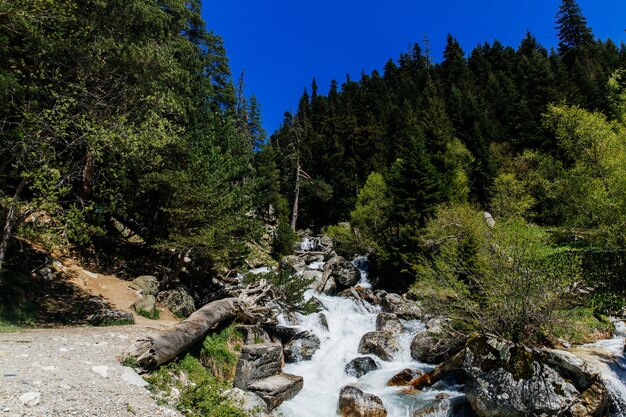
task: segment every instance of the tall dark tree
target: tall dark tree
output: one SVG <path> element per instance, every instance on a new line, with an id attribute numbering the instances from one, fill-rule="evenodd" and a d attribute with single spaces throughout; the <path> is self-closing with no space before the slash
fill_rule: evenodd
<path id="1" fill-rule="evenodd" d="M 593 41 L 592 29 L 588 27 L 587 21 L 581 9 L 576 0 L 562 0 L 560 7 L 556 16 L 556 22 L 558 31 L 559 45 L 559 53 L 565 53 L 571 49 L 580 47 L 588 44 Z"/>

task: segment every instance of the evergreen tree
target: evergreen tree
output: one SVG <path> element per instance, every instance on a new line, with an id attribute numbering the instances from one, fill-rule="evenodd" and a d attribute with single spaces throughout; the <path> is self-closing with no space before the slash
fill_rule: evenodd
<path id="1" fill-rule="evenodd" d="M 583 14 L 581 9 L 576 0 L 562 0 L 560 7 L 556 16 L 556 22 L 558 31 L 559 45 L 559 52 L 563 54 L 572 49 L 587 45 L 593 41 L 593 35 L 591 29 L 587 26 L 587 21 Z"/>

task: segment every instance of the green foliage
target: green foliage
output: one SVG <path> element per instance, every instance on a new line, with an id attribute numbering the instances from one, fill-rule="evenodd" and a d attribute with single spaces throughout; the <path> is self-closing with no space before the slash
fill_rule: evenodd
<path id="1" fill-rule="evenodd" d="M 496 179 L 493 184 L 491 205 L 494 215 L 504 219 L 526 218 L 535 204 L 535 200 L 527 188 L 525 183 L 517 179 L 513 173 L 502 173 Z"/>
<path id="2" fill-rule="evenodd" d="M 340 223 L 340 224 L 328 226 L 324 229 L 324 233 L 333 239 L 335 246 L 335 251 L 342 256 L 350 257 L 355 254 L 366 253 L 371 249 L 372 242 L 360 234 L 360 232 L 352 227 L 349 223 Z"/>
<path id="3" fill-rule="evenodd" d="M 579 344 L 588 343 L 592 343 L 600 339 L 607 339 L 612 336 L 614 329 L 613 324 L 604 316 L 597 317 L 592 308 L 576 307 L 571 310 L 569 314 L 562 323 L 558 323 L 554 330 L 554 336 L 565 339 L 571 343 Z"/>
<path id="4" fill-rule="evenodd" d="M 139 314 L 139 315 L 152 320 L 158 320 L 160 316 L 160 310 L 156 309 L 152 312 L 142 309 L 141 309 L 136 313 Z"/>
<path id="5" fill-rule="evenodd" d="M 278 223 L 272 243 L 272 253 L 275 258 L 279 259 L 290 254 L 292 254 L 294 245 L 298 237 L 291 227 L 286 217 L 280 217 Z"/>
<path id="6" fill-rule="evenodd" d="M 244 278 L 243 285 L 258 282 L 261 280 L 265 280 L 269 282 L 280 297 L 289 307 L 298 310 L 306 309 L 306 303 L 304 298 L 304 294 L 308 289 L 313 280 L 311 279 L 305 279 L 301 274 L 293 274 L 286 270 L 282 270 L 277 272 L 271 272 L 263 274 L 247 274 Z"/>
<path id="7" fill-rule="evenodd" d="M 466 206 L 449 206 L 438 208 L 436 217 L 428 223 L 423 240 L 429 254 L 417 257 L 414 267 L 417 278 L 414 290 L 418 295 L 424 297 L 423 303 L 432 313 L 442 313 L 452 319 L 452 328 L 466 336 L 471 330 L 496 334 L 517 342 L 538 343 L 554 333 L 555 325 L 562 322 L 567 315 L 572 302 L 571 286 L 580 279 L 580 259 L 570 251 L 560 251 L 550 246 L 547 238 L 541 229 L 521 220 L 499 221 L 495 229 L 491 229 L 483 222 L 481 213 Z"/>
<path id="8" fill-rule="evenodd" d="M 130 367 L 134 369 L 139 368 L 139 364 L 137 360 L 134 356 L 130 355 L 128 355 L 121 360 L 121 364 L 124 366 Z"/>
<path id="9" fill-rule="evenodd" d="M 242 334 L 236 330 L 233 324 L 220 332 L 209 335 L 203 340 L 199 358 L 204 367 L 210 369 L 212 374 L 218 382 L 233 381 L 235 374 L 235 370 L 240 350 L 245 341 Z"/>
<path id="10" fill-rule="evenodd" d="M 189 353 L 170 363 L 159 368 L 148 377 L 151 389 L 158 395 L 167 397 L 174 386 L 182 393 L 175 406 L 187 416 L 198 417 L 247 417 L 246 413 L 241 410 L 238 405 L 229 400 L 224 393 L 231 385 L 239 350 L 243 344 L 243 338 L 235 329 L 234 325 L 226 328 L 217 333 L 209 334 L 202 343 L 198 358 Z"/>
<path id="11" fill-rule="evenodd" d="M 351 223 L 361 234 L 369 242 L 382 242 L 389 234 L 389 221 L 392 208 L 392 199 L 384 178 L 382 175 L 376 172 L 372 172 L 369 176 L 364 186 L 358 194 L 355 208 L 351 215 Z"/>

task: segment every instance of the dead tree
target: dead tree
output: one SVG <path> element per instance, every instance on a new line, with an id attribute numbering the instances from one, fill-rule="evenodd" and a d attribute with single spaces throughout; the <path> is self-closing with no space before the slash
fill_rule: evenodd
<path id="1" fill-rule="evenodd" d="M 240 296 L 214 301 L 204 306 L 181 322 L 162 332 L 148 335 L 138 338 L 124 353 L 124 358 L 133 358 L 142 370 L 150 370 L 170 361 L 188 350 L 202 340 L 209 332 L 222 324 L 231 322 L 237 319 L 252 321 L 257 321 L 268 316 L 272 309 L 270 305 L 275 299 L 271 285 L 263 280 L 257 284 L 248 286 L 240 292 Z"/>

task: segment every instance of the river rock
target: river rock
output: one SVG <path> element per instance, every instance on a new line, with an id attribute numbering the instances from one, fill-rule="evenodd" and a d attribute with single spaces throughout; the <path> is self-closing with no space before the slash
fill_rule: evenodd
<path id="1" fill-rule="evenodd" d="M 292 273 L 299 274 L 306 270 L 306 264 L 304 260 L 299 257 L 295 255 L 290 255 L 281 259 L 280 264 L 280 269 L 288 271 Z"/>
<path id="2" fill-rule="evenodd" d="M 264 344 L 269 344 L 272 342 L 270 337 L 266 331 L 258 325 L 239 325 L 235 328 L 245 336 L 245 345 Z"/>
<path id="3" fill-rule="evenodd" d="M 388 386 L 404 386 L 408 385 L 414 379 L 424 374 L 423 370 L 415 369 L 411 369 L 407 368 L 393 376 L 386 384 Z"/>
<path id="4" fill-rule="evenodd" d="M 435 415 L 441 415 L 459 417 L 475 417 L 476 415 L 473 411 L 465 395 L 462 395 L 450 398 L 448 394 L 443 393 L 437 395 L 433 401 L 424 405 L 417 410 L 413 412 L 412 417 L 429 417 Z"/>
<path id="5" fill-rule="evenodd" d="M 133 289 L 142 291 L 145 295 L 149 295 L 156 296 L 159 290 L 159 282 L 157 278 L 153 276 L 146 275 L 138 277 L 129 283 L 129 287 Z"/>
<path id="6" fill-rule="evenodd" d="M 380 303 L 383 309 L 383 311 L 396 314 L 400 319 L 411 320 L 421 319 L 425 316 L 423 312 L 416 302 L 407 299 L 395 293 L 388 293 L 382 298 Z"/>
<path id="7" fill-rule="evenodd" d="M 601 381 L 598 370 L 586 364 L 571 353 L 562 351 L 534 349 L 498 338 L 482 336 L 476 338 L 468 344 L 463 362 L 463 367 L 466 378 L 465 385 L 466 396 L 474 411 L 481 417 L 520 417 L 532 415 L 551 416 L 593 417 L 605 415 L 609 392 Z"/>
<path id="8" fill-rule="evenodd" d="M 349 362 L 345 367 L 345 374 L 359 378 L 371 371 L 379 369 L 379 367 L 375 360 L 370 357 L 357 357 Z"/>
<path id="9" fill-rule="evenodd" d="M 233 388 L 224 392 L 225 397 L 235 404 L 237 404 L 239 408 L 245 412 L 248 417 L 264 417 L 268 411 L 268 406 L 263 399 L 254 393 L 237 388 Z"/>
<path id="10" fill-rule="evenodd" d="M 240 356 L 238 361 L 233 385 L 238 388 L 246 390 L 252 381 L 269 377 L 281 373 L 283 358 L 282 346 L 279 344 L 255 344 L 253 345 L 244 345 L 241 350 Z"/>
<path id="11" fill-rule="evenodd" d="M 321 281 L 323 274 L 323 272 L 319 270 L 314 270 L 308 269 L 303 272 L 303 273 L 302 277 L 304 281 L 308 281 L 311 282 L 310 287 L 311 288 L 317 288 L 317 287 Z"/>
<path id="12" fill-rule="evenodd" d="M 417 332 L 410 345 L 411 356 L 416 360 L 423 363 L 432 364 L 438 364 L 445 360 L 450 347 L 442 339 L 440 333 L 428 330 L 426 331 Z"/>
<path id="13" fill-rule="evenodd" d="M 146 313 L 150 315 L 150 317 L 154 317 L 156 310 L 156 298 L 152 295 L 145 295 L 132 305 L 132 306 L 137 313 L 142 313 L 142 312 Z"/>
<path id="14" fill-rule="evenodd" d="M 320 340 L 316 335 L 308 331 L 304 331 L 294 336 L 289 342 L 284 345 L 284 351 L 285 361 L 291 363 L 306 360 L 310 360 L 315 352 L 320 348 Z"/>
<path id="15" fill-rule="evenodd" d="M 282 373 L 265 378 L 256 380 L 249 383 L 247 389 L 262 398 L 267 405 L 270 411 L 277 407 L 283 402 L 292 398 L 303 388 L 303 377 Z"/>
<path id="16" fill-rule="evenodd" d="M 378 314 L 376 321 L 376 331 L 388 331 L 394 333 L 400 333 L 403 331 L 404 327 L 396 315 L 392 313 L 383 313 Z"/>
<path id="17" fill-rule="evenodd" d="M 394 355 L 399 349 L 398 343 L 394 334 L 386 331 L 375 331 L 364 334 L 359 344 L 358 352 L 362 354 L 374 354 L 386 361 L 394 361 Z"/>
<path id="18" fill-rule="evenodd" d="M 196 309 L 195 303 L 193 298 L 187 291 L 182 288 L 171 290 L 158 292 L 157 301 L 170 310 L 175 315 L 179 317 L 187 317 L 193 313 Z"/>
<path id="19" fill-rule="evenodd" d="M 337 289 L 337 285 L 335 279 L 331 276 L 326 282 L 324 287 L 321 292 L 327 295 L 332 295 L 336 294 Z"/>
<path id="20" fill-rule="evenodd" d="M 378 396 L 364 392 L 358 388 L 349 385 L 342 388 L 339 395 L 338 412 L 341 417 L 387 417 L 387 412 L 382 401 Z"/>
<path id="21" fill-rule="evenodd" d="M 320 325 L 325 331 L 329 331 L 329 326 L 327 318 L 325 314 L 323 313 L 319 313 L 318 316 L 318 320 L 320 324 Z"/>
<path id="22" fill-rule="evenodd" d="M 355 285 L 359 282 L 360 278 L 360 272 L 350 261 L 344 260 L 334 264 L 331 274 L 330 276 L 334 278 L 338 288 L 346 288 L 351 287 Z"/>

